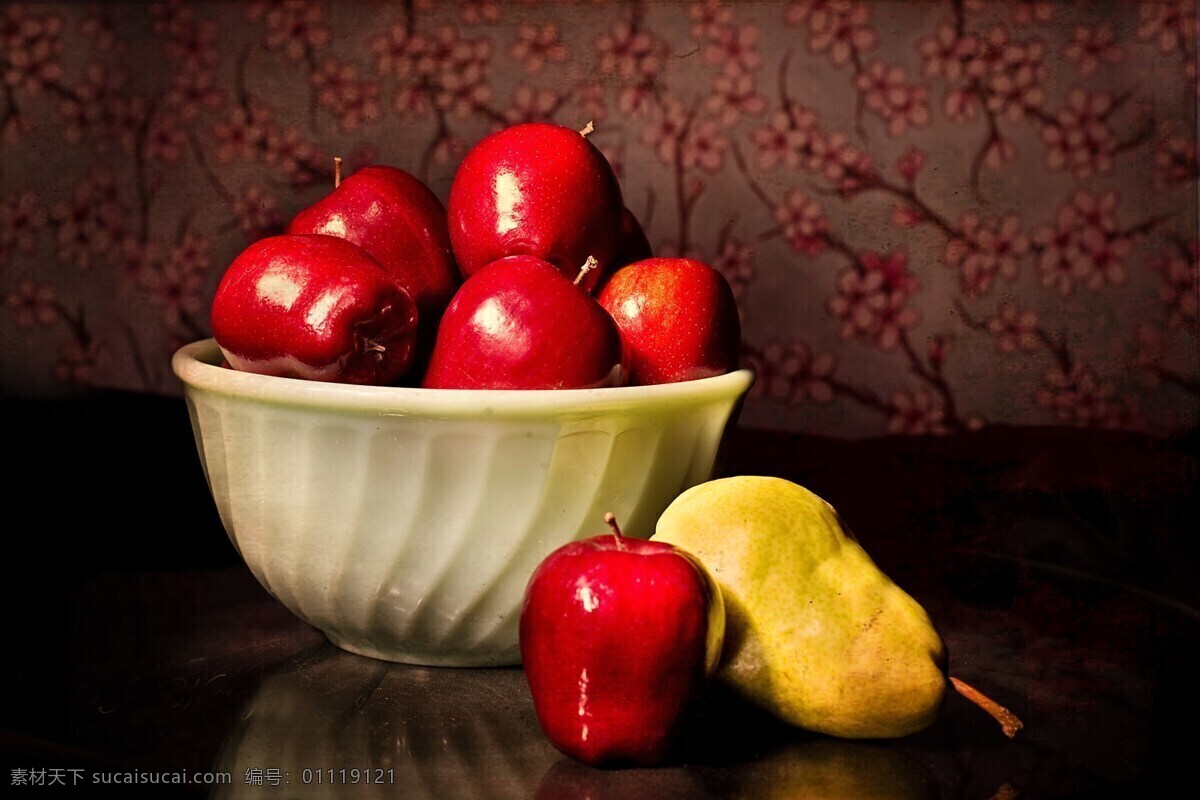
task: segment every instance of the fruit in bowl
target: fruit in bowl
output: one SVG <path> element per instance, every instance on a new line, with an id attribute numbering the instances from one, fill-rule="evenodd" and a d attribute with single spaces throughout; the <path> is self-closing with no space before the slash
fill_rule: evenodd
<path id="1" fill-rule="evenodd" d="M 725 357 L 626 387 L 627 335 L 594 293 L 603 272 L 621 259 L 647 255 L 649 246 L 636 218 L 626 209 L 614 171 L 584 133 L 554 124 L 516 125 L 485 138 L 468 153 L 453 182 L 446 214 L 428 188 L 403 170 L 378 165 L 355 172 L 294 219 L 287 234 L 254 243 L 232 261 L 211 306 L 214 338 L 183 347 L 172 360 L 184 387 L 199 453 L 226 530 L 257 579 L 285 605 L 348 651 L 423 665 L 518 663 L 517 613 L 529 575 L 551 549 L 585 536 L 589 522 L 610 509 L 647 536 L 657 516 L 681 490 L 710 478 L 718 449 L 754 376 L 736 368 L 737 332 L 711 294 L 658 291 L 650 303 L 707 301 L 686 316 L 679 353 L 706 337 L 694 328 L 714 309 L 712 337 Z M 683 282 L 707 287 L 721 275 L 702 265 Z M 450 278 L 451 248 L 464 281 Z"/>
<path id="2" fill-rule="evenodd" d="M 597 262 L 589 258 L 573 283 L 553 265 L 535 256 L 511 256 L 502 258 L 470 277 L 455 296 L 442 321 L 423 386 L 436 388 L 505 389 L 550 389 L 583 388 L 618 385 L 623 379 L 621 337 L 612 317 L 578 285 Z"/>
<path id="3" fill-rule="evenodd" d="M 326 235 L 281 235 L 260 240 L 243 251 L 224 273 L 214 296 L 211 313 L 212 330 L 228 364 L 237 370 L 322 381 L 375 384 L 392 382 L 404 375 L 412 364 L 418 314 L 414 302 L 401 283 L 361 249 L 346 240 Z"/>
<path id="4" fill-rule="evenodd" d="M 740 354 L 740 319 L 731 287 L 720 272 L 693 258 L 659 258 L 641 260 L 623 267 L 614 273 L 601 289 L 598 300 L 619 327 L 630 383 L 649 384 L 689 380 L 721 374 L 736 368 Z"/>
<path id="5" fill-rule="evenodd" d="M 436 665 L 498 665 L 519 663 L 518 620 L 524 589 L 536 565 L 555 548 L 593 532 L 596 519 L 611 509 L 633 531 L 650 533 L 659 514 L 684 489 L 710 478 L 721 442 L 753 377 L 746 369 L 687 383 L 585 389 L 473 390 L 361 385 L 293 379 L 223 368 L 221 351 L 211 338 L 185 346 L 173 356 L 173 368 L 183 384 L 201 462 L 226 531 L 257 580 L 283 604 L 346 650 L 389 660 Z"/>
<path id="6" fill-rule="evenodd" d="M 610 269 L 621 240 L 624 205 L 618 180 L 603 154 L 579 131 L 548 123 L 527 123 L 507 127 L 482 139 L 467 153 L 456 172 L 450 191 L 447 209 L 452 247 L 463 275 L 468 277 L 500 258 L 513 255 L 533 255 L 553 264 L 572 279 L 589 256 L 597 261 L 600 269 L 585 276 L 584 287 L 590 291 L 598 284 L 604 271 Z"/>
<path id="7" fill-rule="evenodd" d="M 297 214 L 288 225 L 287 234 L 322 234 L 340 237 L 359 246 L 397 279 L 412 298 L 419 310 L 421 338 L 431 341 L 440 315 L 456 289 L 459 274 L 451 250 L 444 206 L 433 192 L 420 180 L 406 171 L 387 165 L 372 165 L 360 168 L 341 181 L 339 158 L 334 190 Z"/>

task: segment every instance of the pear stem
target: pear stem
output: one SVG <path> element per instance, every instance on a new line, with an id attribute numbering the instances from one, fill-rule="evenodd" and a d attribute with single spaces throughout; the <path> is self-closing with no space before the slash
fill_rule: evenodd
<path id="1" fill-rule="evenodd" d="M 340 157 L 334 157 L 334 185 L 335 189 L 339 187 L 341 180 L 341 174 L 343 159 Z"/>
<path id="2" fill-rule="evenodd" d="M 607 512 L 604 517 L 605 522 L 611 529 L 619 549 L 623 549 L 623 536 L 616 520 L 615 515 L 611 512 Z"/>
<path id="3" fill-rule="evenodd" d="M 581 136 L 585 137 L 585 138 L 595 130 L 594 122 L 589 120 L 585 126 L 578 131 Z"/>
<path id="4" fill-rule="evenodd" d="M 594 257 L 589 255 L 573 282 L 574 285 L 578 286 L 587 274 L 598 266 L 598 262 Z"/>
<path id="5" fill-rule="evenodd" d="M 949 680 L 956 690 L 967 699 L 981 708 L 994 718 L 1000 725 L 1004 734 L 1010 739 L 1015 737 L 1016 733 L 1024 727 L 1023 723 L 1013 712 L 997 703 L 973 687 L 950 675 Z"/>

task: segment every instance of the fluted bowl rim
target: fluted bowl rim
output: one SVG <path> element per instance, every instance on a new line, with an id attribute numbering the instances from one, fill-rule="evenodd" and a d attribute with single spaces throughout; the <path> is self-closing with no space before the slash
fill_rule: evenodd
<path id="1" fill-rule="evenodd" d="M 510 418 L 545 417 L 568 413 L 638 408 L 648 410 L 724 400 L 747 393 L 755 378 L 754 370 L 743 368 L 709 378 L 665 384 L 577 389 L 514 390 L 476 389 L 434 389 L 419 387 L 358 385 L 273 376 L 238 371 L 221 366 L 221 351 L 212 337 L 181 346 L 172 356 L 172 368 L 178 378 L 188 387 L 229 397 L 283 405 L 352 412 L 398 414 L 409 416 Z"/>

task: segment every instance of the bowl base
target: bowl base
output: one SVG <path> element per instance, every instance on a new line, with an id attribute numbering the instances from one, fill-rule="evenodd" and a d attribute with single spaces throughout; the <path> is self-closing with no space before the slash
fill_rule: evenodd
<path id="1" fill-rule="evenodd" d="M 346 640 L 328 632 L 324 632 L 331 643 L 342 649 L 355 654 L 380 660 L 419 666 L 444 667 L 503 667 L 520 666 L 521 662 L 519 652 L 509 651 L 474 653 L 467 652 L 459 653 L 434 650 L 424 651 L 411 651 L 395 649 L 382 650 L 368 643 Z"/>

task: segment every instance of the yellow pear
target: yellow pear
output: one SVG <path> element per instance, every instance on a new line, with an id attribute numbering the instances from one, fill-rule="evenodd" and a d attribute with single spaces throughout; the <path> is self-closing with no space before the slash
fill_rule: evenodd
<path id="1" fill-rule="evenodd" d="M 903 737 L 929 726 L 938 715 L 947 687 L 945 646 L 924 608 L 886 576 L 842 525 L 833 507 L 809 490 L 789 481 L 772 477 L 740 476 L 709 481 L 685 491 L 662 514 L 652 539 L 672 543 L 693 553 L 712 570 L 722 590 L 727 618 L 725 647 L 718 675 L 742 695 L 787 722 L 803 728 L 845 738 Z"/>

